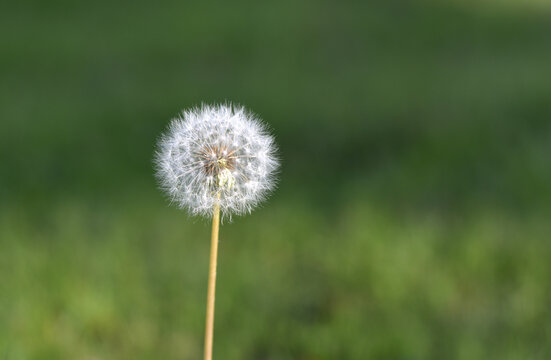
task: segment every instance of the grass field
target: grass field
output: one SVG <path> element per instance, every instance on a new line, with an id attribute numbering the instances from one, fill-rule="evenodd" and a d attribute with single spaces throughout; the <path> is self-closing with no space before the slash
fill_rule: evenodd
<path id="1" fill-rule="evenodd" d="M 215 354 L 224 359 L 276 359 L 445 358 L 470 359 L 494 357 L 505 359 L 545 358 L 550 352 L 549 265 L 549 222 L 543 217 L 523 221 L 494 211 L 477 213 L 454 221 L 437 216 L 393 216 L 351 199 L 339 205 L 338 216 L 324 216 L 302 202 L 280 197 L 254 215 L 223 226 L 217 304 Z M 151 359 L 156 358 L 197 359 L 201 356 L 208 247 L 208 223 L 186 219 L 179 211 L 165 208 L 160 201 L 130 200 L 114 207 L 107 204 L 85 205 L 73 202 L 57 204 L 47 216 L 29 217 L 22 211 L 2 216 L 2 294 L 0 342 L 6 359 Z"/>
<path id="2" fill-rule="evenodd" d="M 0 18 L 0 360 L 53 359 L 89 360 L 142 359 L 200 359 L 202 350 L 210 229 L 208 220 L 192 218 L 168 204 L 153 180 L 152 158 L 157 137 L 177 111 L 204 101 L 237 101 L 259 113 L 271 126 L 279 144 L 282 163 L 279 190 L 254 214 L 222 224 L 214 346 L 214 358 L 230 360 L 437 359 L 548 359 L 551 355 L 551 160 L 551 13 L 543 7 L 502 5 L 496 0 L 479 7 L 468 2 L 390 1 L 231 3 L 163 1 L 159 3 L 55 2 L 20 2 L 7 5 Z"/>

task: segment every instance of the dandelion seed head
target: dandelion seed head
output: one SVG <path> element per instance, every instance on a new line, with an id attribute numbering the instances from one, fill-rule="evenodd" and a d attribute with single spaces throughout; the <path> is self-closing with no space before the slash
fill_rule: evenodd
<path id="1" fill-rule="evenodd" d="M 211 216 L 215 203 L 219 203 L 223 216 L 242 215 L 251 212 L 275 187 L 275 174 L 279 165 L 275 154 L 276 148 L 274 141 L 258 118 L 243 108 L 229 104 L 210 106 L 205 105 L 185 111 L 171 122 L 166 133 L 161 137 L 155 157 L 156 175 L 162 188 L 169 196 L 173 202 L 193 215 Z"/>

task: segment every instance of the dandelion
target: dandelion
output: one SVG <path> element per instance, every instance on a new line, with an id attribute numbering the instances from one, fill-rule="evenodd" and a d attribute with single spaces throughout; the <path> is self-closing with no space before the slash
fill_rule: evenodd
<path id="1" fill-rule="evenodd" d="M 161 137 L 156 155 L 157 176 L 162 188 L 179 207 L 187 210 L 190 214 L 212 217 L 211 249 L 208 286 L 204 360 L 212 360 L 212 351 L 217 253 L 220 216 L 227 217 L 249 213 L 264 199 L 275 186 L 275 173 L 278 167 L 278 162 L 275 156 L 276 147 L 273 139 L 257 117 L 244 109 L 245 108 L 229 105 L 204 106 L 184 111 L 181 116 L 172 121 L 166 134 Z"/>

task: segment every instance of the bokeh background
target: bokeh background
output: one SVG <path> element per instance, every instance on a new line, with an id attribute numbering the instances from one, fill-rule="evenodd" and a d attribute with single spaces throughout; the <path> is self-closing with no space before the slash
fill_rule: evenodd
<path id="1" fill-rule="evenodd" d="M 11 1 L 0 8 L 0 360 L 48 359 L 104 360 L 115 359 L 200 359 L 202 350 L 210 229 L 209 220 L 193 218 L 171 206 L 157 189 L 151 166 L 156 140 L 168 123 L 183 107 L 230 100 L 247 106 L 269 123 L 279 144 L 282 163 L 279 188 L 261 209 L 222 226 L 218 278 L 214 354 L 217 359 L 285 360 L 360 359 L 545 359 L 551 358 L 551 5 L 548 1 L 410 1 L 404 0 L 235 2 L 132 1 Z"/>

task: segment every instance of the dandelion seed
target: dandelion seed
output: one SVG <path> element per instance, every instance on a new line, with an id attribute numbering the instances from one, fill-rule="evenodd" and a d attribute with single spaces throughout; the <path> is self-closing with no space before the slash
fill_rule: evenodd
<path id="1" fill-rule="evenodd" d="M 279 164 L 274 154 L 276 149 L 273 139 L 256 117 L 243 108 L 230 105 L 204 106 L 184 111 L 181 117 L 174 119 L 160 141 L 155 161 L 157 166 L 157 176 L 163 189 L 167 192 L 171 200 L 194 215 L 212 216 L 215 203 L 219 203 L 223 216 L 247 214 L 262 201 L 275 186 L 274 176 Z M 243 184 L 253 180 L 259 184 L 258 189 L 253 196 Z M 184 191 L 187 187 L 192 191 Z"/>
<path id="2" fill-rule="evenodd" d="M 160 139 L 155 159 L 157 170 L 156 174 L 162 187 L 173 201 L 193 215 L 212 216 L 211 246 L 207 300 L 204 360 L 212 360 L 212 355 L 216 270 L 220 213 L 224 216 L 239 215 L 251 212 L 269 193 L 275 187 L 275 173 L 279 165 L 275 155 L 276 147 L 273 139 L 267 132 L 256 116 L 248 112 L 243 108 L 230 105 L 203 106 L 184 111 L 181 116 L 172 121 L 166 134 Z"/>

